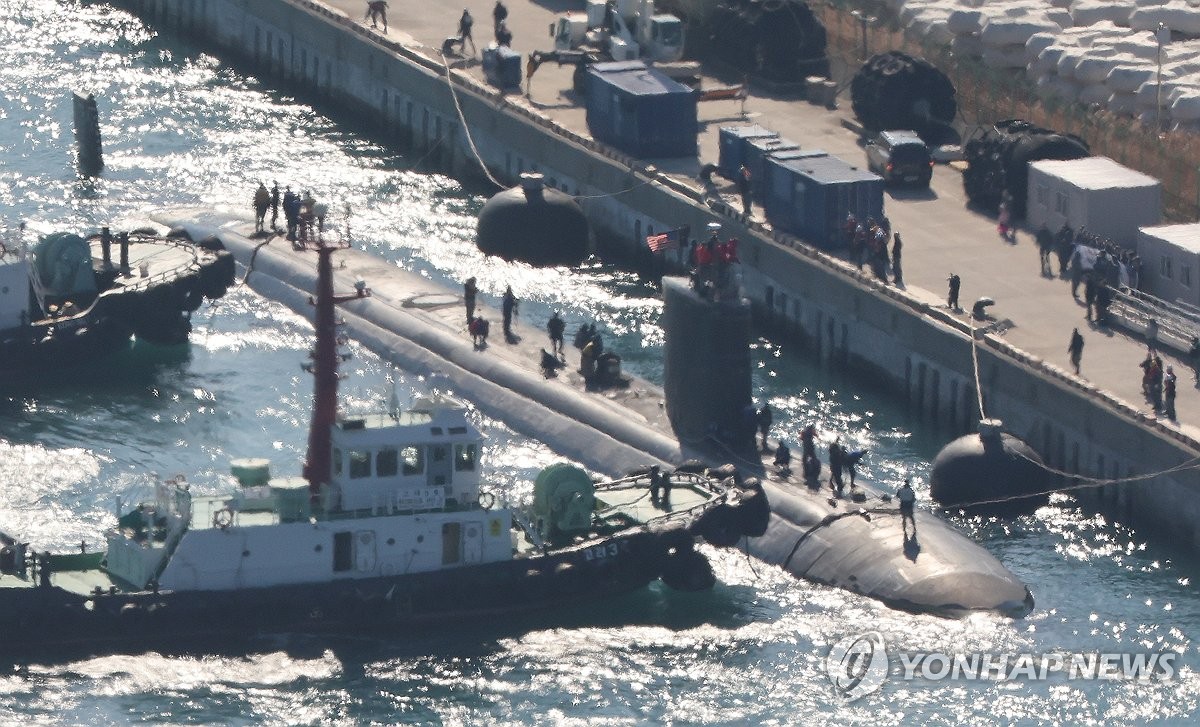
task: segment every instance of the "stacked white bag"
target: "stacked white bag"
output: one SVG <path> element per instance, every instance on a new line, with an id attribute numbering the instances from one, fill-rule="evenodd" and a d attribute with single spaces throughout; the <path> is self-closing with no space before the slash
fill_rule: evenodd
<path id="1" fill-rule="evenodd" d="M 1114 113 L 1154 123 L 1156 114 L 1159 47 L 1156 32 L 1160 22 L 1170 29 L 1173 40 L 1162 47 L 1162 119 L 1178 130 L 1200 130 L 1200 0 L 1007 0 L 998 3 L 985 0 L 886 0 L 908 30 L 936 44 L 948 46 L 956 56 L 978 59 L 994 69 L 1023 69 L 1036 86 L 1039 96 L 1103 107 Z"/>

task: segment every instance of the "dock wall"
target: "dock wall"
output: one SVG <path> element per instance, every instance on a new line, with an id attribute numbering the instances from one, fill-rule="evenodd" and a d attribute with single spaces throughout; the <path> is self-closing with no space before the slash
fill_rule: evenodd
<path id="1" fill-rule="evenodd" d="M 432 156 L 456 177 L 479 174 L 454 102 L 457 97 L 479 153 L 495 176 L 511 181 L 522 171 L 541 171 L 549 184 L 577 196 L 596 229 L 639 251 L 645 235 L 686 224 L 697 230 L 714 219 L 742 241 L 743 285 L 759 316 L 784 337 L 799 341 L 827 363 L 859 368 L 902 394 L 918 414 L 953 433 L 970 431 L 979 418 L 971 352 L 971 333 L 966 324 L 900 290 L 877 284 L 848 265 L 785 235 L 773 234 L 722 204 L 707 205 L 697 191 L 631 158 L 582 137 L 529 110 L 507 103 L 504 97 L 459 71 L 450 72 L 457 93 L 451 94 L 443 65 L 359 26 L 341 13 L 307 0 L 119 0 L 154 25 L 216 46 L 220 54 L 311 100 L 332 104 L 372 120 L 382 140 Z M 1035 447 L 1051 466 L 1082 476 L 1113 478 L 1164 470 L 1200 455 L 1200 444 L 1148 419 L 1137 410 L 988 334 L 978 336 L 979 373 L 988 416 L 1003 418 L 1006 428 Z M 1188 548 L 1200 548 L 1200 474 L 1187 470 L 1131 485 L 1113 485 L 1079 491 L 1081 501 L 1157 537 Z"/>

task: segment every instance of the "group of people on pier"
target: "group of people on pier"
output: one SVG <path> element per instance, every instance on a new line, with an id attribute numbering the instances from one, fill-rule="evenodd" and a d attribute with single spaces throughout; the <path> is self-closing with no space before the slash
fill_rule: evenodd
<path id="1" fill-rule="evenodd" d="M 850 260 L 861 270 L 864 264 L 868 265 L 875 276 L 885 283 L 889 282 L 888 268 L 890 263 L 893 284 L 899 285 L 902 283 L 901 257 L 903 244 L 899 233 L 891 230 L 890 220 L 884 215 L 878 221 L 872 216 L 868 216 L 865 221 L 859 220 L 853 212 L 848 212 L 842 226 L 842 235 Z M 889 240 L 892 246 L 889 259 Z"/>
<path id="2" fill-rule="evenodd" d="M 478 51 L 473 39 L 474 18 L 469 9 L 465 7 L 459 20 L 457 36 L 452 36 L 446 39 L 442 47 L 443 55 L 449 55 L 454 52 L 455 46 L 460 54 L 465 52 L 466 43 L 470 43 L 472 58 Z M 493 9 L 494 34 L 496 45 L 500 46 L 511 47 L 513 35 L 507 24 L 508 10 L 502 0 L 497 0 Z"/>

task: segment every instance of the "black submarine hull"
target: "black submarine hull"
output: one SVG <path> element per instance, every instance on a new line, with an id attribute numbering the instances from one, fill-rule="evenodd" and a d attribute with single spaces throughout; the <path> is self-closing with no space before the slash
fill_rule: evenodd
<path id="1" fill-rule="evenodd" d="M 859 485 L 866 498 L 863 502 L 828 497 L 830 493 L 792 479 L 763 481 L 772 512 L 766 533 L 761 537 L 748 539 L 748 552 L 801 578 L 847 589 L 879 600 L 892 607 L 910 612 L 955 617 L 982 611 L 1017 618 L 1027 615 L 1034 607 L 1034 599 L 1026 585 L 987 551 L 937 516 L 917 509 L 911 522 L 906 524 L 895 501 L 884 501 L 878 491 Z"/>

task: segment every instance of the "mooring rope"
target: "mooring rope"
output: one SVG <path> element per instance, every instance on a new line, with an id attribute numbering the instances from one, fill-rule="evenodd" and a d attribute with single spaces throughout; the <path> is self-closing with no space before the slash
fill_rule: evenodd
<path id="1" fill-rule="evenodd" d="M 443 53 L 442 57 L 445 69 L 445 75 L 450 93 L 456 109 L 457 114 L 464 131 L 470 149 L 487 179 L 499 188 L 503 189 L 507 187 L 493 176 L 477 149 L 464 115 L 451 75 L 448 57 Z"/>

